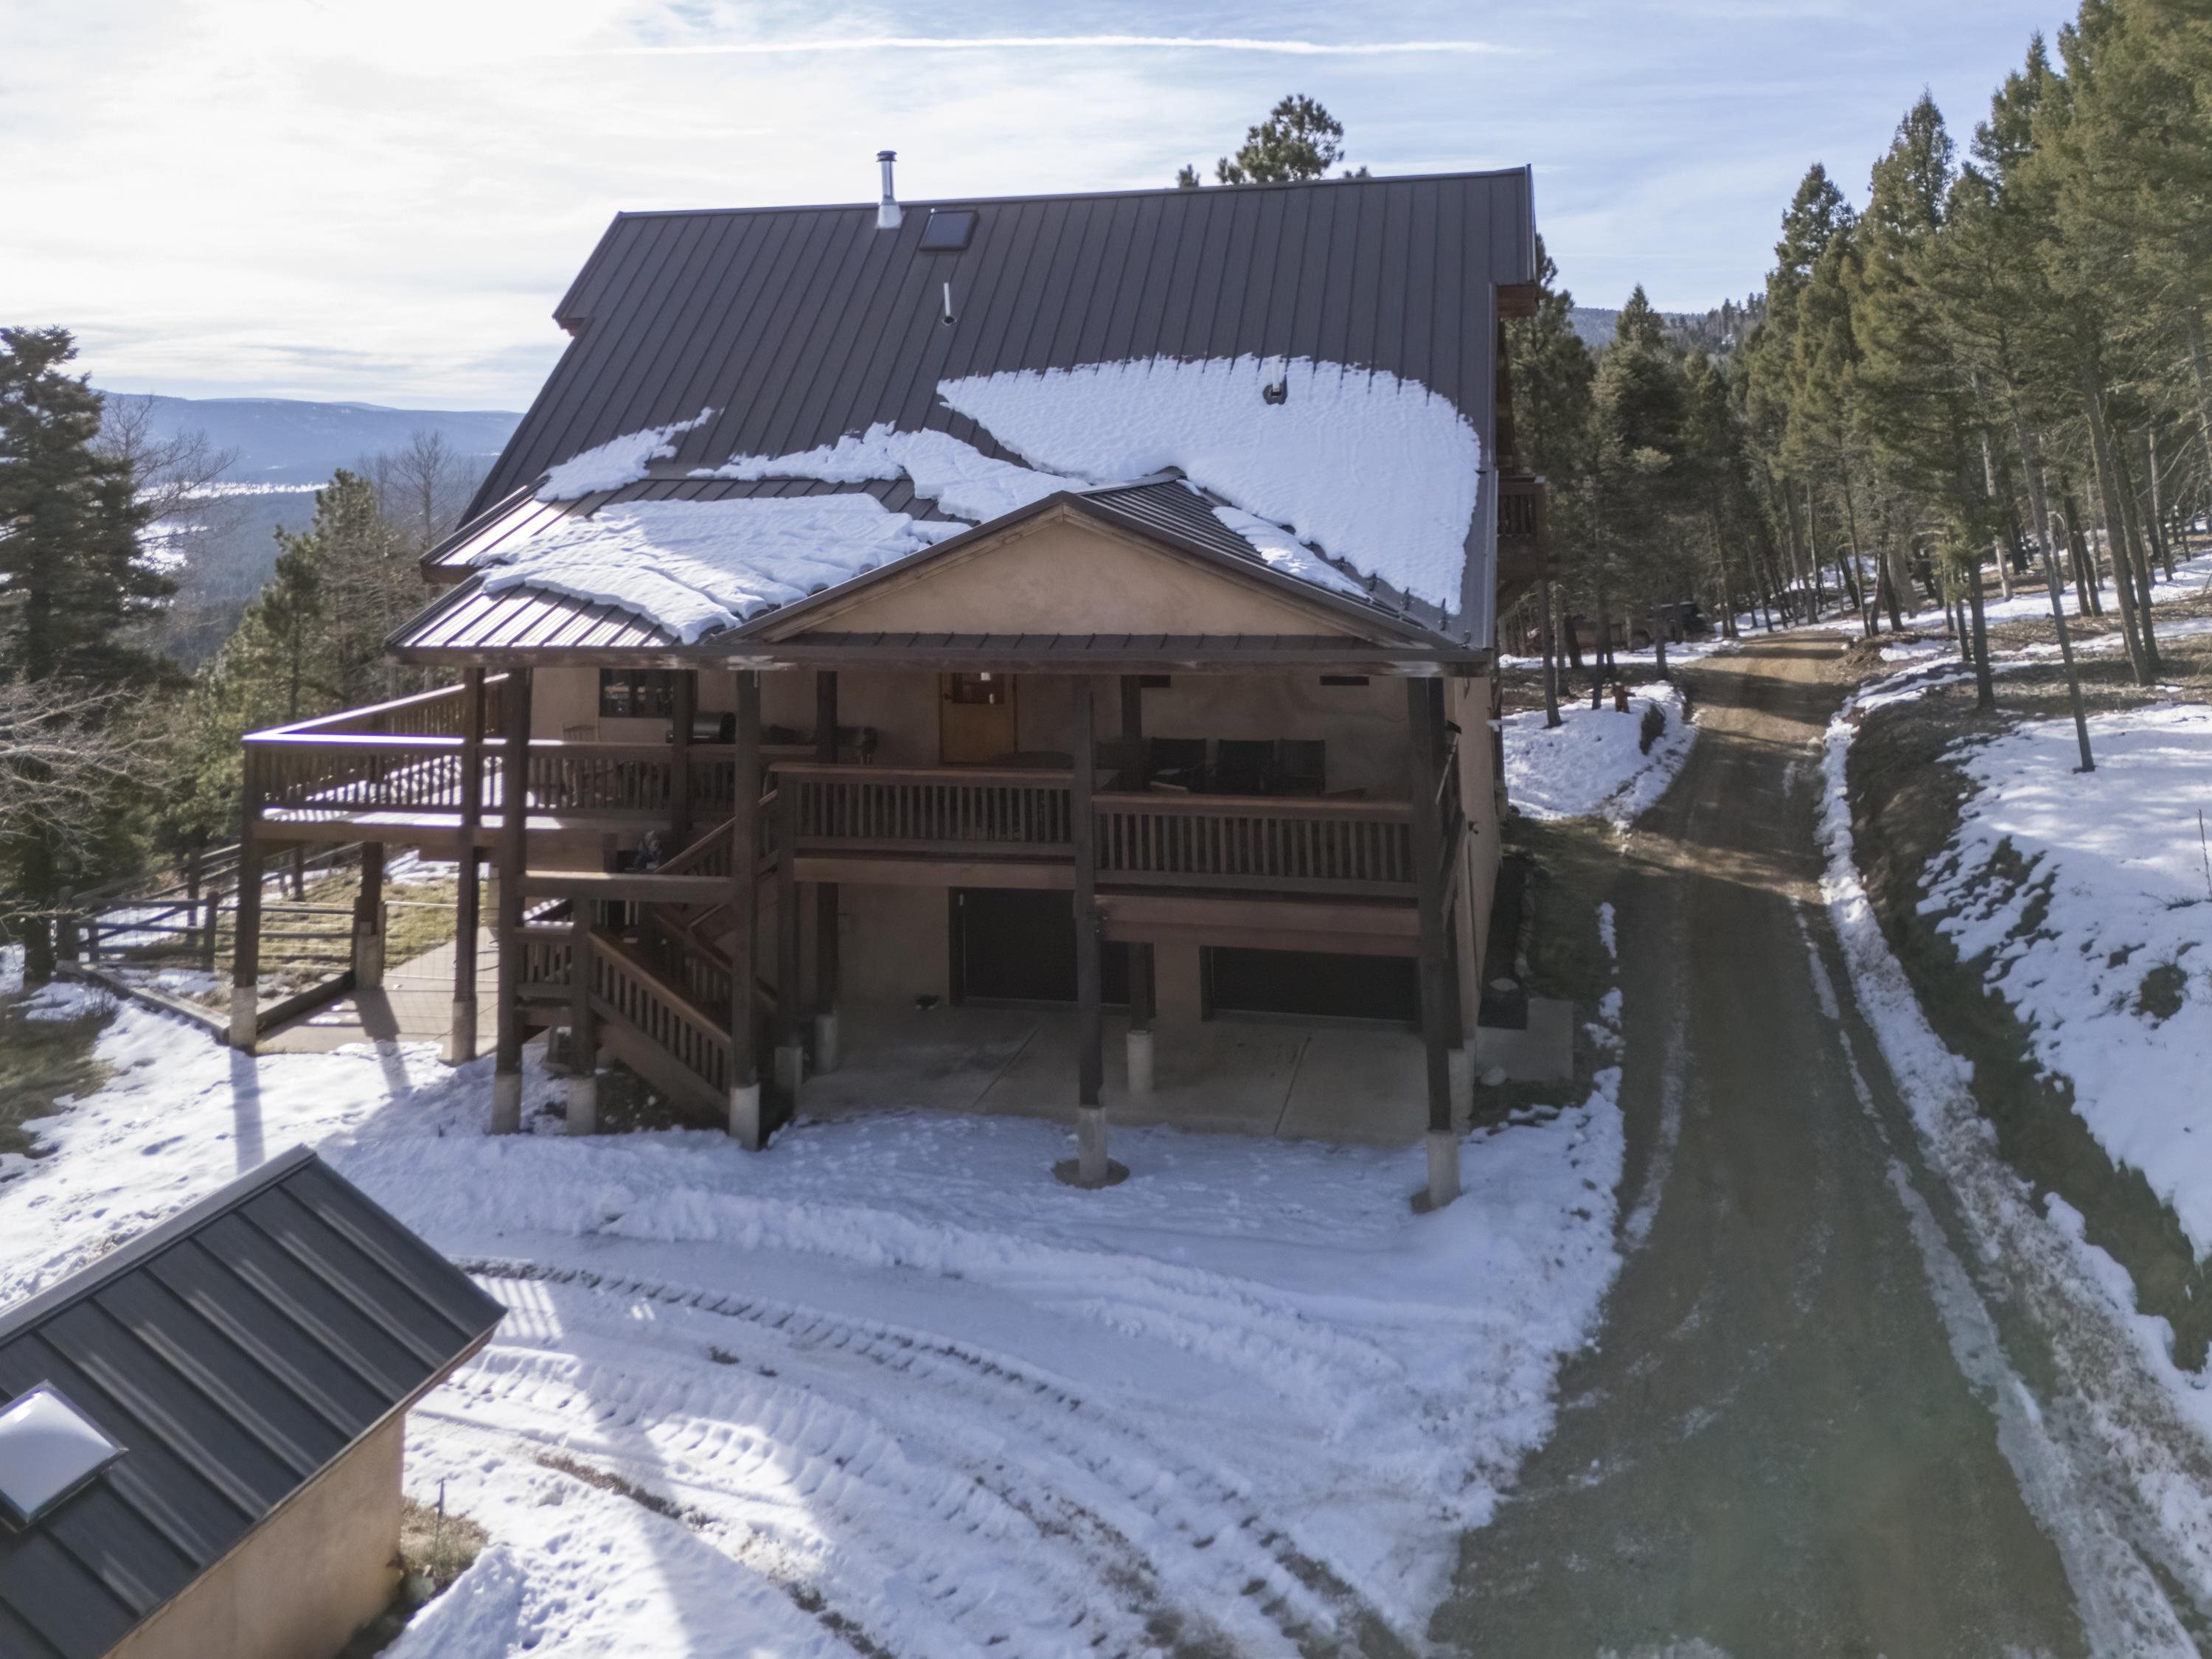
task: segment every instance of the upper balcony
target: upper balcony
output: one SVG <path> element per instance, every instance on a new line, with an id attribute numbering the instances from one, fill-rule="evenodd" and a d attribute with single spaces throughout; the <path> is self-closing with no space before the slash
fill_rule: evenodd
<path id="1" fill-rule="evenodd" d="M 1066 768 L 908 767 L 817 763 L 810 747 L 764 747 L 762 848 L 772 860 L 791 848 L 795 879 L 948 886 L 1070 887 L 1074 875 L 1074 773 Z M 1412 806 L 1401 800 L 1126 789 L 1109 766 L 1091 801 L 1098 884 L 1130 891 L 1411 902 L 1415 894 Z M 268 841 L 378 841 L 435 847 L 468 834 L 477 846 L 495 846 L 505 812 L 505 742 L 465 733 L 465 688 L 457 686 L 246 737 L 246 789 L 254 833 Z M 597 851 L 612 836 L 702 828 L 731 817 L 737 766 L 732 745 L 531 740 L 526 765 L 533 886 L 544 847 Z M 684 881 L 728 874 L 728 857 L 687 858 Z M 1442 802 L 1447 848 L 1457 846 L 1456 797 Z"/>

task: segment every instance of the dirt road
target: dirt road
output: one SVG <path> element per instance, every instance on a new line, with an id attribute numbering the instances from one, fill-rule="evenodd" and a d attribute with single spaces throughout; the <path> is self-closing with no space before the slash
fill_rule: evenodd
<path id="1" fill-rule="evenodd" d="M 1616 886 L 1628 1060 L 1622 1097 L 1632 1141 L 1624 1200 L 1627 1255 L 1601 1346 L 1568 1366 L 1558 1430 L 1494 1524 L 1468 1540 L 1455 1594 L 1432 1626 L 1444 1648 L 1498 1655 L 1960 1656 L 2086 1653 L 2081 1551 L 2069 1551 L 2033 1443 L 2042 1429 L 1962 1262 L 1973 1261 L 1947 1188 L 1924 1167 L 1913 1129 L 1856 1010 L 1817 895 L 1816 784 L 1804 763 L 1844 691 L 1827 677 L 1837 641 L 1802 636 L 1754 644 L 1695 671 L 1703 732 L 1679 782 L 1633 836 Z"/>

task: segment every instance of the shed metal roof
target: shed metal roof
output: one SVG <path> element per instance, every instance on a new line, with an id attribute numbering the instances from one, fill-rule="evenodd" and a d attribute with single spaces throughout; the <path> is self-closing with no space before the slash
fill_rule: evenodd
<path id="1" fill-rule="evenodd" d="M 126 1450 L 120 1461 L 35 1524 L 18 1533 L 0 1527 L 0 1653 L 31 1659 L 95 1659 L 168 1602 L 355 1443 L 436 1383 L 486 1340 L 501 1316 L 500 1304 L 304 1147 L 270 1163 L 0 1317 L 0 1399 L 49 1382 Z"/>
<path id="2" fill-rule="evenodd" d="M 1014 459 L 984 430 L 939 402 L 937 383 L 948 378 L 1135 358 L 1303 357 L 1389 371 L 1447 398 L 1471 422 L 1493 459 L 1495 286 L 1534 280 L 1533 203 L 1527 168 L 1500 172 L 908 204 L 980 214 L 972 243 L 959 253 L 921 252 L 927 212 L 909 212 L 897 230 L 878 230 L 874 204 L 621 215 L 611 223 L 555 313 L 574 337 L 477 495 L 477 513 L 531 485 L 550 467 L 617 436 L 716 412 L 678 438 L 670 471 L 718 465 L 734 454 L 778 455 L 811 449 L 884 421 L 902 430 L 942 428 L 992 456 Z M 1493 508 L 1477 513 L 1460 613 L 1486 638 Z M 956 321 L 943 323 L 941 284 L 951 282 Z"/>

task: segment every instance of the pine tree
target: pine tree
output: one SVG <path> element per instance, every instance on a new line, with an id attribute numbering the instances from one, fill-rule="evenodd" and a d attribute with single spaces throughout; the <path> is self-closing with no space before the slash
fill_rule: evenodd
<path id="1" fill-rule="evenodd" d="M 1219 158 L 1215 175 L 1221 185 L 1297 181 L 1322 178 L 1342 158 L 1344 128 L 1319 101 L 1302 94 L 1290 94 L 1279 101 L 1265 121 L 1248 130 L 1246 141 L 1233 157 Z"/>
<path id="2" fill-rule="evenodd" d="M 0 329 L 0 670 L 35 681 L 62 675 L 109 684 L 150 672 L 152 663 L 122 638 L 130 624 L 145 618 L 174 588 L 143 556 L 137 535 L 147 521 L 129 467 L 97 448 L 102 400 L 82 377 L 64 372 L 76 349 L 65 329 Z"/>
<path id="3" fill-rule="evenodd" d="M 1557 268 L 1539 237 L 1536 246 L 1539 297 L 1535 315 L 1506 324 L 1508 360 L 1514 392 L 1516 459 L 1546 478 L 1551 526 L 1551 556 L 1555 577 L 1571 580 L 1579 573 L 1581 551 L 1588 543 L 1586 503 L 1591 459 L 1593 359 L 1571 322 L 1572 295 L 1557 285 Z M 1548 725 L 1558 725 L 1558 597 L 1548 580 L 1537 595 Z M 1574 621 L 1571 615 L 1563 619 L 1571 637 Z"/>

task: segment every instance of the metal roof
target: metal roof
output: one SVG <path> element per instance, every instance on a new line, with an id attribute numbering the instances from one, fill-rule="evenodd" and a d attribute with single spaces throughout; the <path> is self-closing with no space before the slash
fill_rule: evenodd
<path id="1" fill-rule="evenodd" d="M 878 229 L 875 204 L 617 216 L 555 313 L 574 337 L 477 495 L 477 513 L 532 484 L 549 467 L 617 436 L 716 412 L 678 439 L 670 471 L 720 465 L 733 454 L 774 455 L 808 450 L 883 421 L 905 430 L 939 428 L 994 456 L 1014 459 L 983 430 L 938 401 L 944 378 L 1129 359 L 1300 356 L 1392 372 L 1447 398 L 1472 422 L 1492 458 L 1496 286 L 1534 280 L 1534 218 L 1528 171 L 907 204 L 979 212 L 972 243 L 957 254 L 919 250 L 928 213 L 910 211 L 896 230 Z M 1492 511 L 1486 500 L 1472 538 L 1462 614 L 1486 630 Z M 956 322 L 942 323 L 942 283 L 952 283 Z"/>
<path id="2" fill-rule="evenodd" d="M 431 1388 L 490 1334 L 502 1310 L 467 1278 L 303 1147 L 271 1162 L 0 1317 L 0 1399 L 49 1382 L 125 1450 L 119 1461 L 27 1529 L 0 1529 L 0 1653 L 31 1659 L 94 1659 L 116 1644 L 237 1547 L 247 1534 L 362 1437 Z"/>

